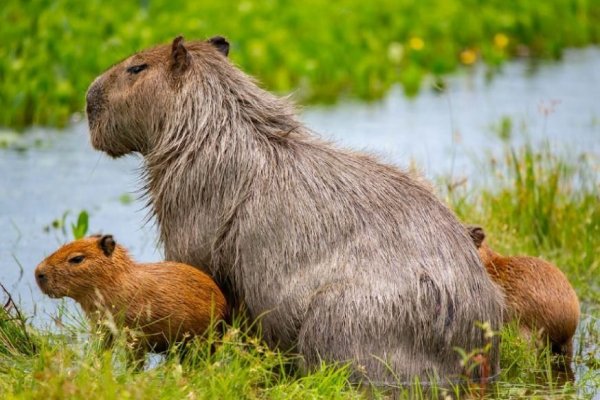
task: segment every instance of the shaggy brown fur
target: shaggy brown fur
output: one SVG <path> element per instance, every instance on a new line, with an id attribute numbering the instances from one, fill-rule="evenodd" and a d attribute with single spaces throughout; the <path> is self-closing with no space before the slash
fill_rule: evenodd
<path id="1" fill-rule="evenodd" d="M 489 274 L 496 283 L 501 286 L 505 294 L 507 307 L 506 320 L 518 319 L 524 334 L 538 333 L 549 340 L 553 352 L 571 357 L 573 349 L 573 339 L 579 320 L 580 315 L 578 298 L 565 275 L 555 266 L 539 258 L 523 256 L 515 256 L 505 257 L 495 252 L 484 242 L 485 233 L 481 227 L 471 226 L 469 232 L 479 250 L 480 256 Z"/>
<path id="2" fill-rule="evenodd" d="M 454 377 L 462 372 L 455 346 L 470 349 L 483 346 L 484 339 L 476 321 L 490 321 L 495 329 L 500 326 L 503 296 L 486 274 L 467 233 L 450 210 L 422 184 L 396 168 L 367 155 L 338 148 L 317 138 L 297 120 L 290 103 L 265 91 L 228 61 L 222 38 L 186 43 L 178 37 L 171 46 L 163 45 L 140 52 L 109 69 L 90 86 L 87 101 L 92 146 L 115 157 L 137 151 L 145 157 L 147 189 L 168 259 L 210 268 L 210 272 L 234 304 L 244 303 L 252 320 L 261 317 L 263 338 L 271 345 L 301 353 L 308 368 L 318 367 L 320 361 L 353 361 L 357 379 L 366 376 L 375 382 Z M 497 342 L 489 356 L 495 372 L 498 359 Z"/>
<path id="3" fill-rule="evenodd" d="M 124 248 L 115 244 L 111 235 L 84 238 L 64 245 L 38 265 L 35 271 L 37 283 L 43 292 L 53 298 L 70 297 L 79 303 L 88 317 L 96 325 L 110 313 L 110 318 L 118 325 L 140 330 L 143 334 L 141 342 L 143 349 L 158 352 L 166 351 L 169 345 L 195 335 L 203 335 L 212 322 L 225 317 L 226 303 L 224 296 L 211 278 L 197 269 L 188 265 L 172 262 L 145 264 L 135 264 Z"/>

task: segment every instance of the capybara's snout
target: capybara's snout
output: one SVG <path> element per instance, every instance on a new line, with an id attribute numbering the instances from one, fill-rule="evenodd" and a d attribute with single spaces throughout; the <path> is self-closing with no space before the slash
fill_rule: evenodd
<path id="1" fill-rule="evenodd" d="M 95 124 L 103 107 L 104 101 L 105 103 L 102 87 L 102 81 L 98 77 L 91 85 L 88 90 L 86 97 L 86 111 L 88 119 L 88 122 L 91 128 Z"/>
<path id="2" fill-rule="evenodd" d="M 36 282 L 40 289 L 46 294 L 48 294 L 47 292 L 48 276 L 46 269 L 46 265 L 44 264 L 39 264 L 34 271 Z"/>
<path id="3" fill-rule="evenodd" d="M 63 296 L 57 292 L 55 285 L 52 280 L 50 266 L 45 263 L 40 263 L 36 268 L 34 272 L 36 282 L 41 291 L 45 294 L 52 298 L 59 298 Z"/>

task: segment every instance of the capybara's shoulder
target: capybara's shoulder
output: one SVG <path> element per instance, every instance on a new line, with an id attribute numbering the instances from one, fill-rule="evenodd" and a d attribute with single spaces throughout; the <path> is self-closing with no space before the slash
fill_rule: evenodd
<path id="1" fill-rule="evenodd" d="M 165 285 L 175 288 L 179 287 L 202 288 L 205 290 L 220 291 L 214 280 L 208 274 L 193 266 L 181 263 L 169 261 L 163 262 L 138 264 L 135 269 L 135 273 L 138 279 L 152 279 Z"/>

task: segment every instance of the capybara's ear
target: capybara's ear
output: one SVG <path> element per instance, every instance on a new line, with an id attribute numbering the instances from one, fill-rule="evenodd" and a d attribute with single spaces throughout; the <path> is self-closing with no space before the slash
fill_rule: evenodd
<path id="1" fill-rule="evenodd" d="M 179 36 L 174 39 L 172 43 L 171 66 L 171 70 L 176 73 L 180 73 L 185 71 L 189 66 L 191 62 L 191 56 L 186 48 L 183 43 L 183 36 Z"/>
<path id="2" fill-rule="evenodd" d="M 480 248 L 485 238 L 485 233 L 482 227 L 478 226 L 470 225 L 471 226 L 467 226 L 468 232 L 477 248 Z"/>
<path id="3" fill-rule="evenodd" d="M 114 251 L 116 244 L 114 240 L 112 235 L 105 235 L 99 238 L 98 244 L 100 248 L 107 257 L 112 255 Z"/>
<path id="4" fill-rule="evenodd" d="M 230 47 L 229 43 L 224 37 L 220 36 L 216 36 L 206 40 L 211 44 L 221 53 L 225 56 L 227 57 L 229 52 L 229 47 Z"/>

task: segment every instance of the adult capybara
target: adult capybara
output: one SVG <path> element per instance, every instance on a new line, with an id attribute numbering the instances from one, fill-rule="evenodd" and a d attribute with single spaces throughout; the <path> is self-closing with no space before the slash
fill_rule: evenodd
<path id="1" fill-rule="evenodd" d="M 228 61 L 229 43 L 221 37 L 186 43 L 178 36 L 171 45 L 162 45 L 137 53 L 106 71 L 92 83 L 86 98 L 92 146 L 115 157 L 138 151 L 145 159 L 146 190 L 159 225 L 167 259 L 207 267 L 234 306 L 243 302 L 251 319 L 261 318 L 263 338 L 272 346 L 300 352 L 308 369 L 324 361 L 354 362 L 355 379 L 367 378 L 374 382 L 452 377 L 462 372 L 455 346 L 470 349 L 481 347 L 485 339 L 476 321 L 489 321 L 497 329 L 502 321 L 503 296 L 487 275 L 467 232 L 447 207 L 423 184 L 400 170 L 362 153 L 340 149 L 316 137 L 297 119 L 290 103 L 259 88 L 255 82 Z M 497 369 L 498 353 L 496 342 L 490 355 L 492 365 Z"/>
<path id="2" fill-rule="evenodd" d="M 579 320 L 580 313 L 578 299 L 576 294 L 565 275 L 555 266 L 546 261 L 539 258 L 524 256 L 502 256 L 491 249 L 484 240 L 485 232 L 480 226 L 468 226 L 469 232 L 479 251 L 480 256 L 490 276 L 504 290 L 507 310 L 505 315 L 508 320 L 517 319 L 524 334 L 528 335 L 540 333 L 542 338 L 550 343 L 552 351 L 558 354 L 562 354 L 570 358 L 573 351 L 573 339 Z"/>
<path id="3" fill-rule="evenodd" d="M 74 241 L 61 247 L 38 265 L 35 270 L 35 276 L 40 289 L 52 298 L 70 297 L 77 301 L 93 324 L 99 324 L 107 317 L 120 327 L 128 327 L 142 332 L 139 349 L 141 354 L 146 351 L 165 352 L 170 344 L 205 333 L 212 322 L 225 317 L 226 303 L 224 296 L 215 283 L 208 275 L 188 265 L 174 262 L 165 262 L 142 264 L 135 263 L 124 248 L 116 243 L 111 235 L 92 236 Z"/>

